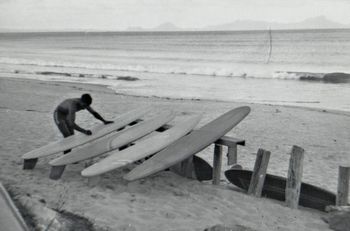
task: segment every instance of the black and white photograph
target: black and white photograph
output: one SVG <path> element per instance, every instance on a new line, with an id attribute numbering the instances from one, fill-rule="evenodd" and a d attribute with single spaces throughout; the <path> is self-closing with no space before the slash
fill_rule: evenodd
<path id="1" fill-rule="evenodd" d="M 350 5 L 347 0 L 67 0 L 0 0 L 0 231 L 297 231 L 350 231 Z"/>

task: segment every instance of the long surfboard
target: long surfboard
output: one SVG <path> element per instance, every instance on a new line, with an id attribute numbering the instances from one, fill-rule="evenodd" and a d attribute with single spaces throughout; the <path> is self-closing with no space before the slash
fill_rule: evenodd
<path id="1" fill-rule="evenodd" d="M 184 122 L 177 124 L 169 129 L 163 132 L 154 135 L 148 138 L 138 142 L 137 141 L 135 145 L 121 151 L 116 150 L 109 153 L 109 156 L 83 170 L 82 172 L 82 176 L 89 177 L 98 175 L 118 168 L 122 167 L 146 157 L 155 153 L 159 151 L 175 141 L 188 133 L 197 125 L 201 118 L 201 116 L 194 116 Z"/>
<path id="2" fill-rule="evenodd" d="M 170 167 L 171 166 L 186 159 L 192 155 L 202 150 L 217 140 L 228 132 L 249 114 L 251 108 L 247 107 L 239 107 L 228 112 L 207 124 L 198 130 L 193 130 L 190 134 L 179 139 L 140 165 L 124 176 L 124 179 L 130 181 L 142 178 L 150 175 Z"/>
<path id="3" fill-rule="evenodd" d="M 142 117 L 144 115 L 150 111 L 150 108 L 142 108 L 140 109 L 133 110 L 123 114 L 116 118 L 113 123 L 106 125 L 102 124 L 95 127 L 91 130 L 93 135 L 88 136 L 82 133 L 78 133 L 72 136 L 67 137 L 59 141 L 53 142 L 24 154 L 22 157 L 24 159 L 30 159 L 42 157 L 58 153 L 85 144 L 115 131 Z"/>
<path id="4" fill-rule="evenodd" d="M 113 150 L 128 144 L 148 134 L 162 126 L 171 120 L 175 117 L 174 113 L 171 111 L 165 111 L 150 119 L 142 122 L 131 127 L 121 131 L 111 136 L 103 138 L 72 151 L 67 154 L 53 160 L 49 162 L 50 165 L 55 166 L 60 166 L 73 163 L 87 159 L 92 158 L 105 153 Z"/>
<path id="5" fill-rule="evenodd" d="M 29 229 L 26 224 L 23 218 L 12 200 L 6 189 L 5 189 L 1 183 L 0 184 L 0 223 L 1 227 L 0 229 L 3 231 L 29 231 Z"/>
<path id="6" fill-rule="evenodd" d="M 324 211 L 327 205 L 334 205 L 336 200 L 336 195 L 333 193 L 324 189 L 306 183 L 302 183 L 300 191 L 299 204 L 302 206 Z M 278 176 L 267 174 L 265 179 L 263 188 L 262 192 L 262 196 L 282 201 L 285 201 L 286 178 Z M 252 171 L 248 170 L 230 169 L 225 172 L 226 178 L 233 184 L 246 191 L 248 190 L 250 184 L 250 180 L 252 175 Z"/>

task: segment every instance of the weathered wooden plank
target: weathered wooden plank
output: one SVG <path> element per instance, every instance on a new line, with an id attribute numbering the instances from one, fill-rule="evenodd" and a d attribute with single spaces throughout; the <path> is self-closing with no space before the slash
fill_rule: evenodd
<path id="1" fill-rule="evenodd" d="M 215 142 L 215 144 L 223 145 L 225 146 L 229 146 L 227 147 L 238 145 L 245 146 L 245 140 L 232 137 L 226 136 L 224 136 L 222 137 Z"/>
<path id="2" fill-rule="evenodd" d="M 222 146 L 217 144 L 215 144 L 214 151 L 213 169 L 213 183 L 214 185 L 218 185 L 220 182 L 221 176 L 222 158 Z"/>
<path id="3" fill-rule="evenodd" d="M 302 178 L 303 169 L 304 149 L 301 149 L 303 148 L 297 146 L 293 146 L 290 158 L 288 174 L 288 176 L 286 184 L 286 205 L 291 208 L 295 209 L 298 208 L 299 198 L 300 194 L 300 190 Z"/>
<path id="4" fill-rule="evenodd" d="M 350 167 L 339 166 L 338 181 L 337 196 L 336 201 L 336 205 L 339 206 L 347 205 L 348 203 L 349 189 L 350 171 Z"/>
<path id="5" fill-rule="evenodd" d="M 249 187 L 248 192 L 249 195 L 253 195 L 257 197 L 261 197 L 261 195 L 267 170 L 268 163 L 270 158 L 270 152 L 263 149 L 259 149 L 257 155 L 254 168 Z"/>

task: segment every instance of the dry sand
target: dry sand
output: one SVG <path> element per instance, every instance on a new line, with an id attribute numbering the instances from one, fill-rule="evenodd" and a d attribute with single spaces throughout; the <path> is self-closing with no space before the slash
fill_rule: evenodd
<path id="1" fill-rule="evenodd" d="M 251 114 L 227 135 L 246 139 L 246 147 L 239 147 L 238 161 L 245 169 L 252 169 L 258 148 L 263 148 L 272 152 L 268 172 L 286 177 L 290 151 L 293 144 L 305 148 L 304 170 L 303 181 L 336 192 L 338 164 L 349 164 L 350 136 L 350 114 L 345 112 L 334 112 L 302 108 L 266 105 L 208 101 L 175 100 L 150 97 L 138 97 L 118 95 L 102 86 L 57 82 L 49 82 L 21 79 L 0 78 L 0 122 L 1 126 L 0 147 L 0 180 L 11 187 L 19 196 L 36 202 L 40 200 L 42 205 L 51 208 L 63 207 L 62 209 L 85 217 L 94 223 L 95 228 L 108 230 L 201 230 L 219 224 L 227 226 L 242 225 L 257 230 L 328 230 L 328 225 L 321 219 L 325 214 L 308 209 L 291 210 L 279 202 L 263 198 L 257 199 L 239 192 L 222 177 L 221 186 L 214 186 L 209 182 L 199 182 L 180 177 L 171 172 L 162 172 L 151 177 L 133 182 L 124 181 L 122 177 L 132 166 L 111 172 L 102 176 L 99 182 L 93 185 L 89 184 L 80 174 L 86 162 L 68 166 L 61 180 L 53 181 L 48 178 L 50 167 L 47 163 L 58 155 L 40 159 L 34 170 L 22 170 L 22 162 L 21 155 L 29 151 L 61 138 L 59 131 L 54 125 L 51 112 L 59 102 L 68 97 L 77 97 L 86 92 L 91 93 L 94 99 L 92 106 L 107 119 L 124 112 L 145 105 L 153 106 L 158 109 L 174 109 L 179 117 L 185 114 L 204 114 L 199 127 L 225 112 L 238 106 L 247 105 L 252 108 Z M 78 112 L 77 123 L 86 129 L 99 122 L 86 112 Z M 212 164 L 213 157 L 213 146 L 198 154 Z M 223 171 L 229 167 L 223 164 Z"/>

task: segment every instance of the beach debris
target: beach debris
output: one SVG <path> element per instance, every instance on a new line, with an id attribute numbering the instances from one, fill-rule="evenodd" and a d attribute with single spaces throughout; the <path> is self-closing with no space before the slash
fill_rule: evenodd
<path id="1" fill-rule="evenodd" d="M 301 80 L 310 81 L 319 81 L 327 83 L 350 83 L 350 74 L 346 73 L 337 72 L 333 73 L 328 73 L 324 74 L 320 73 L 298 73 L 297 71 L 297 74 L 302 75 L 298 78 Z"/>
<path id="2" fill-rule="evenodd" d="M 132 81 L 136 81 L 140 79 L 136 77 L 126 76 L 120 76 L 116 78 L 118 79 L 117 80 Z"/>
<path id="3" fill-rule="evenodd" d="M 55 72 L 48 71 L 44 71 L 42 72 L 37 72 L 34 74 L 43 75 L 57 75 L 66 76 L 68 77 L 73 76 L 69 73 Z"/>
<path id="4" fill-rule="evenodd" d="M 237 225 L 229 227 L 224 225 L 216 225 L 214 226 L 213 226 L 209 228 L 204 229 L 204 231 L 254 231 L 254 230 L 248 227 L 243 226 L 241 225 Z"/>
<path id="5" fill-rule="evenodd" d="M 28 207 L 33 217 L 34 223 L 37 230 L 53 231 L 58 230 L 77 230 L 94 231 L 93 222 L 92 222 L 86 218 L 65 210 L 58 210 L 47 207 L 44 203 L 41 202 L 42 199 L 35 198 L 26 196 L 23 196 L 18 199 L 27 209 Z"/>

